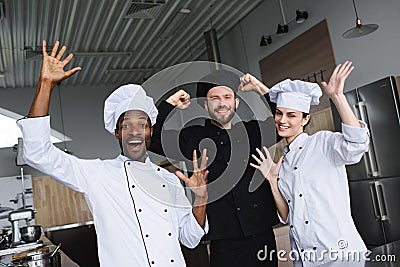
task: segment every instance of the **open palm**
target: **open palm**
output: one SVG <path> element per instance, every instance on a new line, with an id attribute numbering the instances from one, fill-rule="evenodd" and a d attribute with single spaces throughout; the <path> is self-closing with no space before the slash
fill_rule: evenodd
<path id="1" fill-rule="evenodd" d="M 337 95 L 343 94 L 344 85 L 345 81 L 350 74 L 354 68 L 354 66 L 351 66 L 353 62 L 347 61 L 345 63 L 337 65 L 332 74 L 328 83 L 324 82 L 321 83 L 325 89 L 326 93 L 331 97 Z"/>
<path id="2" fill-rule="evenodd" d="M 66 50 L 66 46 L 62 46 L 59 52 L 57 53 L 59 47 L 59 43 L 57 40 L 54 46 L 50 55 L 47 53 L 46 46 L 46 42 L 47 41 L 43 40 L 42 45 L 42 53 L 43 58 L 42 61 L 41 74 L 41 79 L 49 81 L 55 84 L 69 77 L 82 68 L 76 67 L 68 71 L 65 71 L 64 68 L 73 58 L 73 54 L 69 54 L 64 60 L 60 60 L 64 54 Z"/>
<path id="3" fill-rule="evenodd" d="M 256 150 L 259 155 L 259 157 L 258 157 L 253 154 L 252 155 L 253 159 L 258 163 L 258 165 L 251 163 L 249 164 L 253 167 L 259 170 L 263 175 L 270 183 L 272 182 L 276 182 L 279 174 L 279 172 L 282 162 L 283 157 L 282 156 L 276 164 L 274 163 L 268 150 L 264 145 L 263 148 L 265 155 L 264 154 L 260 149 L 256 148 Z"/>

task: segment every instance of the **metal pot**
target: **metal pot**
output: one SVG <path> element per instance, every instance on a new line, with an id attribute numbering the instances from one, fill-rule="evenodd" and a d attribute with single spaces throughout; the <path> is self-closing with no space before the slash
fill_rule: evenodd
<path id="1" fill-rule="evenodd" d="M 9 248 L 11 244 L 12 236 L 12 229 L 10 228 L 4 228 L 1 230 L 0 237 L 0 250 Z"/>
<path id="2" fill-rule="evenodd" d="M 32 226 L 27 226 L 20 228 L 21 240 L 25 241 L 27 243 L 36 242 L 40 237 L 42 233 L 42 229 L 40 225 L 30 225 Z"/>
<path id="3" fill-rule="evenodd" d="M 24 257 L 17 259 L 13 260 L 11 265 L 8 266 L 13 267 L 61 267 L 61 255 L 59 251 L 60 245 L 52 252 L 44 252 L 47 250 L 40 250 L 32 253 L 28 253 L 28 255 Z"/>

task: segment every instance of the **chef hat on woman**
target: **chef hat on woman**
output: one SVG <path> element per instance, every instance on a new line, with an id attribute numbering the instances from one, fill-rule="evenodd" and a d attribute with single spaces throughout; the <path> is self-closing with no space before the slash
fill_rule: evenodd
<path id="1" fill-rule="evenodd" d="M 105 101 L 104 106 L 104 119 L 105 129 L 113 134 L 116 128 L 116 124 L 120 116 L 125 112 L 129 110 L 139 110 L 144 112 L 149 116 L 151 123 L 151 127 L 155 124 L 158 111 L 154 104 L 152 97 L 147 96 L 144 90 L 140 85 L 132 84 L 128 84 L 122 86 L 118 88 L 113 92 L 110 95 Z"/>
<path id="2" fill-rule="evenodd" d="M 292 109 L 307 113 L 309 113 L 310 105 L 319 105 L 319 99 L 322 95 L 322 91 L 317 83 L 303 82 L 305 81 L 287 79 L 271 87 L 268 92 L 271 101 L 276 103 L 277 107 L 289 108 Z"/>

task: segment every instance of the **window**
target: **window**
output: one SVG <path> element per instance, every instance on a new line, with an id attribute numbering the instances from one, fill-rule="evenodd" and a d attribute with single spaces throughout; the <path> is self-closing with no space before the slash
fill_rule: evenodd
<path id="1" fill-rule="evenodd" d="M 0 108 L 0 148 L 4 148 L 11 147 L 18 143 L 18 137 L 22 137 L 22 133 L 16 123 L 17 120 L 23 117 L 23 115 L 18 114 L 2 108 Z M 71 139 L 63 134 L 55 130 L 51 129 L 51 136 L 50 140 L 54 143 L 57 143 L 65 141 L 70 141 Z"/>

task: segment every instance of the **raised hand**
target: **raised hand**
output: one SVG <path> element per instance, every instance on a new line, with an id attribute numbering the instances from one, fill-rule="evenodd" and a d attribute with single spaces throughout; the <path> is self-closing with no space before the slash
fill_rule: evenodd
<path id="1" fill-rule="evenodd" d="M 66 46 L 62 46 L 61 50 L 57 53 L 59 45 L 59 41 L 56 41 L 50 55 L 48 55 L 46 48 L 46 42 L 44 39 L 42 42 L 42 63 L 40 75 L 35 96 L 28 114 L 28 117 L 37 117 L 44 116 L 48 115 L 51 94 L 55 86 L 61 81 L 69 77 L 81 69 L 80 67 L 76 67 L 68 71 L 64 71 L 64 67 L 70 62 L 73 57 L 73 54 L 69 54 L 64 60 L 60 60 L 64 54 L 66 50 Z"/>
<path id="2" fill-rule="evenodd" d="M 262 95 L 266 94 L 268 91 L 269 90 L 267 86 L 266 86 L 252 75 L 247 73 L 240 78 L 240 83 L 239 90 L 243 92 L 255 91 Z"/>
<path id="3" fill-rule="evenodd" d="M 321 83 L 329 97 L 332 97 L 337 96 L 343 94 L 344 85 L 345 81 L 350 74 L 354 68 L 351 61 L 346 61 L 345 63 L 337 65 L 332 74 L 328 83 L 324 81 Z"/>
<path id="4" fill-rule="evenodd" d="M 48 55 L 46 48 L 46 42 L 44 39 L 42 42 L 42 64 L 40 76 L 40 81 L 46 81 L 50 82 L 54 85 L 63 80 L 69 77 L 81 69 L 80 67 L 76 67 L 68 71 L 64 71 L 64 67 L 70 62 L 73 57 L 72 53 L 67 56 L 64 60 L 61 60 L 66 50 L 66 46 L 65 45 L 61 47 L 60 51 L 58 51 L 59 45 L 60 45 L 59 41 L 56 41 L 50 55 Z"/>
<path id="5" fill-rule="evenodd" d="M 200 169 L 198 166 L 198 162 L 197 153 L 195 149 L 193 152 L 193 161 L 194 171 L 191 177 L 189 178 L 185 176 L 182 172 L 178 171 L 175 173 L 178 177 L 179 178 L 187 184 L 191 190 L 195 193 L 196 197 L 203 198 L 207 198 L 208 196 L 207 189 L 208 175 L 209 171 L 206 168 L 208 158 L 207 157 L 207 151 L 205 148 L 202 153 L 202 157 L 200 165 Z"/>
<path id="6" fill-rule="evenodd" d="M 283 155 L 276 164 L 274 163 L 268 150 L 264 145 L 263 148 L 265 155 L 263 153 L 260 149 L 256 148 L 256 150 L 259 154 L 259 158 L 253 154 L 252 155 L 253 159 L 258 163 L 258 165 L 251 163 L 249 164 L 253 167 L 259 170 L 267 180 L 271 183 L 276 183 L 278 178 L 279 172 L 279 170 L 281 166 L 283 158 Z"/>
<path id="7" fill-rule="evenodd" d="M 182 110 L 188 108 L 190 105 L 190 96 L 187 92 L 183 90 L 179 90 L 179 91 L 175 93 L 166 100 L 169 103 L 177 108 Z"/>

